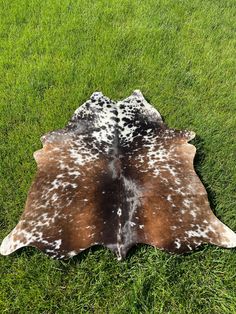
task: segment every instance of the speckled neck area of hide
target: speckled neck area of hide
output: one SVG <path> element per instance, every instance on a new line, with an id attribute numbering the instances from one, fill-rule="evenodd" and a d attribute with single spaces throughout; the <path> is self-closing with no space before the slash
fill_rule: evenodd
<path id="1" fill-rule="evenodd" d="M 216 218 L 210 208 L 206 191 L 195 172 L 193 166 L 195 147 L 187 142 L 196 136 L 193 132 L 170 129 L 164 124 L 160 115 L 144 98 L 141 92 L 137 90 L 130 97 L 118 102 L 112 101 L 99 92 L 93 93 L 90 99 L 77 109 L 67 126 L 63 129 L 51 132 L 42 137 L 43 148 L 34 154 L 38 167 L 37 174 L 28 194 L 25 210 L 19 222 L 9 235 L 3 241 L 0 248 L 0 254 L 7 255 L 24 246 L 34 246 L 55 258 L 69 258 L 94 245 L 102 245 L 108 247 L 117 254 L 118 259 L 122 259 L 130 248 L 137 243 L 146 243 L 170 252 L 179 253 L 190 251 L 205 242 L 229 248 L 236 246 L 236 234 Z"/>

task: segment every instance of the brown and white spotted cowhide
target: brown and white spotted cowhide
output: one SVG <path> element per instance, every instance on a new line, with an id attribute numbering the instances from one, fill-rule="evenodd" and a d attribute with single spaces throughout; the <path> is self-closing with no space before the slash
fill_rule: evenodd
<path id="1" fill-rule="evenodd" d="M 18 224 L 3 241 L 0 250 L 1 254 L 7 255 L 24 246 L 34 246 L 55 258 L 69 258 L 94 245 L 102 245 L 109 248 L 117 254 L 118 259 L 122 259 L 130 248 L 137 243 L 145 243 L 175 253 L 180 253 L 192 250 L 203 243 L 210 243 L 228 248 L 236 246 L 236 234 L 216 218 L 210 208 L 206 191 L 194 170 L 193 161 L 196 150 L 194 146 L 187 143 L 196 136 L 193 132 L 170 129 L 164 124 L 160 115 L 144 98 L 141 92 L 137 90 L 129 97 L 122 101 L 115 102 L 97 92 L 93 93 L 90 99 L 77 109 L 68 125 L 63 129 L 51 132 L 42 137 L 43 148 L 34 154 L 38 167 L 38 172 L 29 192 L 25 210 Z"/>

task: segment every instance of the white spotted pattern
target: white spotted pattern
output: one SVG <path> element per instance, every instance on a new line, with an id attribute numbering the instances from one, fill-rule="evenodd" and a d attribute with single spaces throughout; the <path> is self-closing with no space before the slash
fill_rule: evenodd
<path id="1" fill-rule="evenodd" d="M 236 234 L 217 219 L 211 211 L 207 199 L 206 192 L 193 168 L 194 146 L 186 143 L 196 136 L 193 132 L 170 129 L 164 124 L 158 111 L 147 102 L 139 90 L 135 90 L 132 95 L 121 101 L 115 102 L 99 92 L 93 93 L 89 99 L 75 111 L 68 125 L 63 129 L 47 133 L 42 137 L 43 149 L 33 153 L 38 165 L 38 173 L 29 193 L 25 211 L 19 223 L 3 241 L 0 248 L 0 254 L 7 255 L 24 246 L 31 245 L 40 248 L 53 257 L 60 258 L 72 257 L 92 245 L 102 244 L 116 252 L 118 259 L 122 259 L 133 244 L 140 242 L 149 243 L 172 252 L 180 252 L 189 251 L 203 243 L 211 243 L 225 247 L 236 247 Z"/>

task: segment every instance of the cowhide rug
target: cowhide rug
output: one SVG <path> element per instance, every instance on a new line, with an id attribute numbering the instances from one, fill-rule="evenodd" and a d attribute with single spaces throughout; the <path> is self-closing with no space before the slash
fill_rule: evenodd
<path id="1" fill-rule="evenodd" d="M 63 129 L 50 132 L 42 137 L 43 148 L 35 152 L 34 156 L 38 165 L 38 171 L 29 192 L 24 213 L 16 227 L 3 241 L 0 250 L 1 254 L 7 255 L 24 246 L 34 246 L 55 258 L 69 258 L 94 245 L 102 245 L 114 251 L 119 259 L 123 258 L 131 247 L 138 243 L 145 243 L 173 253 L 189 252 L 203 243 L 209 243 L 228 248 L 236 247 L 236 234 L 216 218 L 210 208 L 205 188 L 194 171 L 193 160 L 196 150 L 194 146 L 187 143 L 195 136 L 194 132 L 171 129 L 164 124 L 160 115 L 144 98 L 141 92 L 136 90 L 132 95 L 124 100 L 116 102 L 106 97 L 100 92 L 93 93 L 89 100 L 77 109 L 67 126 Z"/>

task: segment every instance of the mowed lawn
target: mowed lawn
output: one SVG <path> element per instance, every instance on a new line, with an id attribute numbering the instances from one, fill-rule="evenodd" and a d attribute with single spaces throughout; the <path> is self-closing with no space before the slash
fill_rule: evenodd
<path id="1" fill-rule="evenodd" d="M 208 192 L 212 209 L 222 221 L 236 231 L 236 99 L 235 95 L 236 59 L 236 12 L 235 1 L 205 0 L 186 1 L 154 0 L 69 1 L 3 0 L 0 4 L 0 241 L 16 225 L 23 210 L 28 190 L 36 171 L 36 164 L 32 155 L 34 151 L 41 148 L 40 136 L 51 130 L 64 127 L 76 108 L 97 90 L 114 99 L 122 99 L 131 94 L 134 89 L 140 89 L 144 95 L 160 112 L 168 125 L 180 129 L 188 129 L 196 132 L 197 136 L 193 143 L 197 148 L 195 167 Z M 146 245 L 139 245 L 131 250 L 124 261 L 118 262 L 113 254 L 107 249 L 100 247 L 90 249 L 68 261 L 53 260 L 36 249 L 25 248 L 7 257 L 0 256 L 0 313 L 180 313 L 231 314 L 236 313 L 236 249 L 229 250 L 207 245 L 190 254 L 175 256 Z"/>

